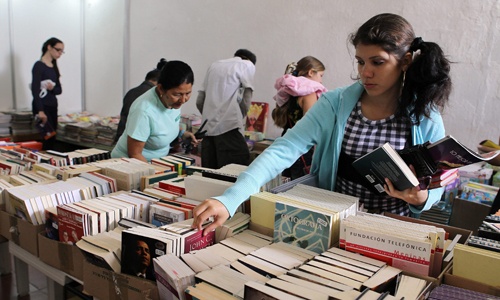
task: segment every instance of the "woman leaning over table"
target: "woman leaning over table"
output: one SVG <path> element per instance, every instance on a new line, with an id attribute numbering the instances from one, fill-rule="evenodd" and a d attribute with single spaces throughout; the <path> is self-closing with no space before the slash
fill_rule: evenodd
<path id="1" fill-rule="evenodd" d="M 397 149 L 429 141 L 433 142 L 445 136 L 445 131 L 440 112 L 447 102 L 451 90 L 450 65 L 439 46 L 415 36 L 412 26 L 401 16 L 387 13 L 374 16 L 349 37 L 355 49 L 355 56 L 358 66 L 358 79 L 354 84 L 325 93 L 300 121 L 282 137 L 278 139 L 240 175 L 236 183 L 220 196 L 205 200 L 194 210 L 195 220 L 193 226 L 201 229 L 201 223 L 212 215 L 216 221 L 206 228 L 205 233 L 222 224 L 250 195 L 259 191 L 259 187 L 274 177 L 316 144 L 315 154 L 313 158 L 311 173 L 317 175 L 319 187 L 359 197 L 362 205 L 370 212 L 380 213 L 385 211 L 401 214 L 418 213 L 429 208 L 440 199 L 443 189 L 426 190 L 415 187 L 401 191 L 395 190 L 391 182 L 386 179 L 385 194 L 377 194 L 364 187 L 352 167 L 351 161 L 387 142 Z"/>
<path id="2" fill-rule="evenodd" d="M 178 138 L 191 138 L 193 144 L 196 146 L 198 142 L 191 132 L 185 132 L 179 129 L 180 118 L 181 114 L 181 106 L 189 100 L 191 95 L 194 76 L 192 69 L 186 63 L 179 61 L 169 61 L 164 66 L 161 71 L 157 86 L 153 87 L 142 95 L 132 104 L 127 121 L 125 131 L 119 139 L 111 154 L 113 158 L 122 157 L 126 157 L 135 158 L 147 162 L 154 158 L 165 156 L 169 153 L 171 142 Z"/>

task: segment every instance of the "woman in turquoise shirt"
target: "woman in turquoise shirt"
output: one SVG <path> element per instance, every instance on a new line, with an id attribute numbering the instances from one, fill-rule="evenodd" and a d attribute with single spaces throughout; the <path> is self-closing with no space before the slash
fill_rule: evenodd
<path id="1" fill-rule="evenodd" d="M 355 49 L 355 58 L 358 64 L 358 81 L 352 85 L 325 93 L 300 121 L 282 137 L 278 139 L 251 164 L 239 177 L 236 183 L 220 196 L 205 200 L 194 210 L 195 220 L 192 226 L 201 229 L 202 221 L 213 215 L 216 221 L 205 229 L 205 233 L 220 225 L 252 194 L 258 192 L 260 187 L 278 174 L 316 144 L 311 173 L 317 175 L 319 187 L 359 197 L 361 203 L 369 212 L 378 213 L 386 211 L 401 214 L 418 213 L 429 208 L 440 199 L 443 189 L 426 190 L 415 187 L 402 191 L 395 190 L 391 182 L 386 178 L 385 194 L 372 193 L 357 176 L 350 162 L 388 141 L 396 150 L 428 141 L 433 142 L 445 136 L 445 129 L 439 112 L 447 103 L 451 89 L 450 66 L 441 49 L 438 45 L 415 36 L 412 26 L 403 17 L 392 14 L 379 14 L 365 23 L 349 38 Z"/>
<path id="2" fill-rule="evenodd" d="M 168 61 L 162 69 L 157 86 L 152 88 L 139 97 L 131 106 L 124 133 L 118 141 L 111 154 L 113 158 L 122 157 L 126 157 L 135 158 L 147 162 L 154 158 L 165 156 L 169 153 L 170 147 L 170 143 L 179 137 L 186 138 L 191 138 L 195 146 L 198 142 L 192 133 L 181 131 L 179 127 L 181 111 L 180 110 L 181 106 L 189 100 L 191 95 L 194 76 L 192 69 L 186 63 L 179 61 Z"/>

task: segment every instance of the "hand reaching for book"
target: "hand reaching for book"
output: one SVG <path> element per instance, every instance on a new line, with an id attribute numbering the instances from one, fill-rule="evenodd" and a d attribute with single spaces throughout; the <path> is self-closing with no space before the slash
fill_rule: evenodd
<path id="1" fill-rule="evenodd" d="M 229 217 L 229 213 L 227 209 L 220 201 L 213 199 L 206 199 L 193 210 L 193 216 L 194 220 L 192 226 L 193 228 L 202 229 L 202 224 L 211 217 L 213 217 L 214 221 L 204 229 L 203 235 L 205 236 L 208 232 L 212 231 L 223 224 Z"/>
<path id="2" fill-rule="evenodd" d="M 397 190 L 389 179 L 385 177 L 385 182 L 384 189 L 387 194 L 392 197 L 400 199 L 410 204 L 415 206 L 419 206 L 423 205 L 426 201 L 428 197 L 428 189 L 422 189 L 418 186 L 413 187 L 402 191 Z M 416 176 L 416 173 L 414 168 L 411 164 L 409 167 Z"/>

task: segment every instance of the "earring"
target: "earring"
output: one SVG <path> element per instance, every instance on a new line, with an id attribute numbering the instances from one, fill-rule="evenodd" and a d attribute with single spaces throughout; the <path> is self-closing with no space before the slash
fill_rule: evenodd
<path id="1" fill-rule="evenodd" d="M 404 88 L 405 82 L 406 71 L 404 71 L 403 74 L 402 84 L 402 88 Z"/>

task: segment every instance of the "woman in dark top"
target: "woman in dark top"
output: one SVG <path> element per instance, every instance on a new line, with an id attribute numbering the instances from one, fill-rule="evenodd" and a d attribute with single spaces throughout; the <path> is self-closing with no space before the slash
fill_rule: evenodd
<path id="1" fill-rule="evenodd" d="M 62 88 L 59 80 L 60 74 L 57 64 L 57 60 L 64 54 L 64 45 L 62 41 L 54 37 L 52 37 L 45 42 L 42 47 L 42 54 L 41 59 L 34 64 L 32 71 L 32 80 L 31 89 L 33 97 L 32 108 L 33 114 L 39 118 L 44 126 L 50 126 L 53 130 L 57 130 L 57 124 L 58 110 L 57 112 L 58 102 L 56 96 L 62 93 Z M 44 150 L 51 149 L 56 137 L 52 137 L 44 141 Z"/>

